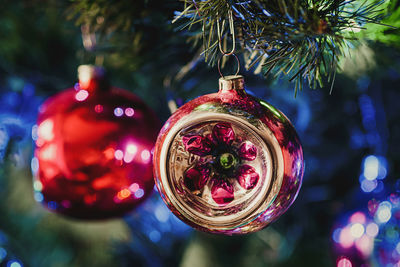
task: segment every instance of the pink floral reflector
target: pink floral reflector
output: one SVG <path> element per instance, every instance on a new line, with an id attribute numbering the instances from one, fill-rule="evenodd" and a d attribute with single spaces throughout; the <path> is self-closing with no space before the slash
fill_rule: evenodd
<path id="1" fill-rule="evenodd" d="M 185 147 L 186 151 L 200 157 L 196 165 L 188 169 L 184 175 L 184 183 L 187 189 L 194 191 L 202 190 L 211 178 L 212 182 L 211 194 L 214 201 L 221 206 L 225 205 L 234 199 L 234 188 L 231 178 L 235 178 L 242 187 L 247 190 L 251 190 L 256 186 L 259 179 L 259 175 L 254 167 L 244 163 L 244 161 L 254 161 L 257 157 L 257 149 L 255 145 L 249 141 L 242 140 L 244 136 L 237 138 L 233 129 L 230 123 L 223 122 L 215 124 L 212 130 L 212 134 L 205 134 L 205 136 L 192 134 L 183 136 L 182 140 Z"/>
<path id="2" fill-rule="evenodd" d="M 198 165 L 194 167 L 187 170 L 184 176 L 184 183 L 187 188 L 192 191 L 200 190 L 204 187 L 208 180 L 210 173 L 210 169 L 206 166 Z"/>
<path id="3" fill-rule="evenodd" d="M 218 204 L 222 206 L 226 205 L 231 202 L 234 198 L 234 190 L 232 185 L 224 181 L 216 179 L 211 189 L 211 194 L 214 201 Z"/>
<path id="4" fill-rule="evenodd" d="M 247 165 L 243 165 L 239 168 L 238 173 L 238 179 L 239 183 L 243 188 L 247 190 L 251 189 L 255 187 L 259 179 L 259 176 L 255 169 L 251 166 Z"/>

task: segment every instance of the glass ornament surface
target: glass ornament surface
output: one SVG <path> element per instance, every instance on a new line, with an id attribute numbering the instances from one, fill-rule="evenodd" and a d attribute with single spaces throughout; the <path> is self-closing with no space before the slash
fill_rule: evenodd
<path id="1" fill-rule="evenodd" d="M 244 234 L 260 230 L 275 220 L 285 212 L 294 201 L 301 186 L 304 168 L 302 148 L 295 129 L 285 115 L 268 103 L 247 94 L 244 89 L 244 81 L 242 76 L 228 76 L 220 79 L 220 89 L 218 93 L 204 95 L 185 104 L 172 115 L 162 128 L 159 134 L 154 153 L 154 172 L 157 187 L 164 201 L 173 213 L 186 223 L 199 230 L 212 233 L 231 235 L 236 234 Z"/>
<path id="2" fill-rule="evenodd" d="M 79 83 L 74 88 L 68 89 L 50 98 L 40 107 L 35 141 L 36 147 L 32 164 L 34 179 L 35 199 L 51 210 L 72 217 L 84 219 L 100 219 L 120 216 L 133 209 L 151 194 L 154 184 L 152 169 L 152 150 L 161 125 L 154 113 L 146 104 L 133 94 L 128 91 L 109 86 L 101 70 L 89 66 L 79 69 Z"/>

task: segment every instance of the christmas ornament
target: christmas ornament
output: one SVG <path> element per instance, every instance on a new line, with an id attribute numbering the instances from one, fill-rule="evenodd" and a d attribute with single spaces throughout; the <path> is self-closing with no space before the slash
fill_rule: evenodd
<path id="1" fill-rule="evenodd" d="M 156 184 L 163 199 L 175 215 L 193 227 L 203 231 L 230 235 L 250 233 L 262 229 L 285 212 L 295 199 L 301 185 L 304 165 L 301 145 L 294 128 L 286 117 L 278 110 L 266 102 L 253 97 L 244 92 L 244 77 L 235 75 L 221 78 L 219 82 L 220 92 L 202 96 L 187 103 L 171 116 L 159 134 L 154 153 L 154 163 Z"/>
<path id="2" fill-rule="evenodd" d="M 135 207 L 150 195 L 154 185 L 152 170 L 151 153 L 160 125 L 158 120 L 150 108 L 136 96 L 127 91 L 109 86 L 105 78 L 104 72 L 101 68 L 90 66 L 82 66 L 78 68 L 79 76 L 79 83 L 74 88 L 66 90 L 47 100 L 40 108 L 37 124 L 37 129 L 35 157 L 31 163 L 35 174 L 34 187 L 36 191 L 35 198 L 47 205 L 49 209 L 72 217 L 88 219 L 98 219 L 123 215 Z"/>

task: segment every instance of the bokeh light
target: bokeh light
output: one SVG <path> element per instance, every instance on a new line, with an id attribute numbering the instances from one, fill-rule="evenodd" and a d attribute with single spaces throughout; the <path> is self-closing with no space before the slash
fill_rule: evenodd
<path id="1" fill-rule="evenodd" d="M 136 154 L 137 150 L 137 146 L 136 145 L 131 143 L 132 144 L 128 144 L 126 149 L 127 153 L 131 154 L 135 155 L 133 154 Z"/>
<path id="2" fill-rule="evenodd" d="M 366 233 L 368 236 L 373 237 L 377 236 L 379 232 L 379 228 L 377 224 L 373 223 L 369 223 L 366 228 Z"/>
<path id="3" fill-rule="evenodd" d="M 122 150 L 116 150 L 114 154 L 115 159 L 120 160 L 122 160 L 124 156 L 124 154 Z"/>
<path id="4" fill-rule="evenodd" d="M 0 263 L 6 258 L 7 254 L 7 252 L 4 248 L 0 247 Z"/>
<path id="5" fill-rule="evenodd" d="M 125 163 L 129 163 L 132 162 L 136 154 L 138 149 L 136 145 L 132 143 L 131 143 L 127 145 L 125 154 L 123 159 Z"/>
<path id="6" fill-rule="evenodd" d="M 382 182 L 376 180 L 383 180 L 387 175 L 387 162 L 386 158 L 382 156 L 369 155 L 364 158 L 362 166 L 362 172 L 359 179 L 361 188 L 363 192 L 367 193 L 376 192 L 376 193 L 381 192 L 385 188 Z"/>
<path id="7" fill-rule="evenodd" d="M 375 219 L 377 223 L 385 223 L 389 221 L 392 215 L 391 210 L 391 206 L 390 202 L 386 201 L 380 203 L 376 213 Z"/>
<path id="8" fill-rule="evenodd" d="M 350 227 L 344 227 L 340 233 L 339 242 L 340 240 L 340 245 L 344 248 L 350 248 L 354 243 L 354 238 L 351 233 Z"/>
<path id="9" fill-rule="evenodd" d="M 364 192 L 368 193 L 373 191 L 377 187 L 378 183 L 376 180 L 372 180 L 371 182 L 371 180 L 363 179 L 361 183 L 361 188 Z"/>
<path id="10" fill-rule="evenodd" d="M 377 224 L 372 221 L 372 218 L 368 217 L 366 213 L 360 211 L 356 211 L 348 217 L 346 224 L 342 227 L 338 227 L 333 233 L 332 237 L 335 242 L 335 246 L 339 256 L 338 260 L 348 256 L 353 260 L 357 260 L 352 262 L 353 265 L 358 266 L 360 264 L 358 261 L 362 262 L 366 260 L 371 256 L 374 249 L 375 236 L 378 234 L 379 228 Z M 355 249 L 358 253 L 354 254 Z M 345 261 L 342 263 L 345 264 Z"/>
<path id="11" fill-rule="evenodd" d="M 337 263 L 337 267 L 352 267 L 352 264 L 350 260 L 346 258 L 341 258 Z"/>
<path id="12" fill-rule="evenodd" d="M 96 113 L 101 113 L 103 110 L 103 105 L 99 104 L 94 107 L 96 108 L 94 108 Z"/>
<path id="13" fill-rule="evenodd" d="M 149 238 L 152 242 L 156 243 L 160 241 L 161 237 L 161 236 L 160 232 L 156 230 L 152 230 L 149 234 Z"/>
<path id="14" fill-rule="evenodd" d="M 378 176 L 379 162 L 378 158 L 372 155 L 368 156 L 364 159 L 364 169 L 363 173 L 365 178 L 368 180 L 373 180 L 377 178 Z"/>
<path id="15" fill-rule="evenodd" d="M 372 252 L 374 247 L 374 240 L 368 236 L 367 235 L 363 235 L 362 237 L 355 241 L 355 245 L 358 250 L 358 251 L 362 253 L 364 257 L 368 257 Z"/>
<path id="16" fill-rule="evenodd" d="M 359 238 L 364 234 L 364 230 L 365 230 L 363 225 L 360 223 L 356 223 L 354 224 L 350 227 L 350 229 L 351 235 L 355 238 Z"/>
<path id="17" fill-rule="evenodd" d="M 130 185 L 129 190 L 133 193 L 134 193 L 139 189 L 139 185 L 136 183 L 132 183 L 134 184 Z"/>
<path id="18" fill-rule="evenodd" d="M 51 119 L 47 119 L 40 123 L 40 124 L 38 128 L 38 139 L 42 139 L 45 141 L 52 141 L 54 137 L 53 128 L 54 124 L 52 120 Z"/>
<path id="19" fill-rule="evenodd" d="M 33 174 L 36 175 L 39 169 L 39 162 L 37 158 L 35 157 L 33 157 L 31 161 L 31 169 Z"/>
<path id="20" fill-rule="evenodd" d="M 34 199 L 38 202 L 42 202 L 44 199 L 43 194 L 39 192 L 35 192 L 34 195 Z"/>
<path id="21" fill-rule="evenodd" d="M 78 101 L 82 101 L 86 100 L 89 95 L 88 91 L 84 90 L 80 90 L 76 93 L 75 98 Z"/>
<path id="22" fill-rule="evenodd" d="M 125 111 L 125 115 L 129 117 L 132 117 L 134 114 L 134 109 L 129 107 L 130 108 L 126 108 Z"/>
<path id="23" fill-rule="evenodd" d="M 332 234 L 333 241 L 334 240 L 336 243 L 340 243 L 340 234 L 342 230 L 342 228 L 338 228 L 334 230 Z"/>
<path id="24" fill-rule="evenodd" d="M 131 191 L 128 189 L 124 189 L 120 190 L 117 194 L 117 198 L 120 200 L 123 200 L 131 196 Z"/>
<path id="25" fill-rule="evenodd" d="M 149 151 L 145 149 L 145 150 L 142 151 L 141 156 L 141 157 L 144 162 L 148 162 L 150 159 L 151 155 Z"/>
<path id="26" fill-rule="evenodd" d="M 143 197 L 144 193 L 144 190 L 140 188 L 134 193 L 136 194 L 134 194 L 136 198 L 140 198 Z"/>
<path id="27" fill-rule="evenodd" d="M 7 263 L 7 267 L 23 267 L 23 266 L 20 262 L 13 260 L 12 260 Z"/>
<path id="28" fill-rule="evenodd" d="M 114 115 L 118 117 L 121 117 L 124 113 L 123 109 L 119 107 L 118 107 L 114 109 Z"/>
<path id="29" fill-rule="evenodd" d="M 350 222 L 353 223 L 365 224 L 366 220 L 366 217 L 364 213 L 362 212 L 355 212 L 349 219 Z"/>

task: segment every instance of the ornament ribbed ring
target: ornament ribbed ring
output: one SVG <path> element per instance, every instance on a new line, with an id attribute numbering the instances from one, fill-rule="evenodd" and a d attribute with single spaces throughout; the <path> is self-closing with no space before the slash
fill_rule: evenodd
<path id="1" fill-rule="evenodd" d="M 238 58 L 235 54 L 231 53 L 233 54 L 226 55 L 222 55 L 218 60 L 217 65 L 218 71 L 220 75 L 221 78 L 225 77 L 224 76 L 221 71 L 220 64 L 221 58 L 225 57 L 223 56 L 227 56 L 231 55 L 235 57 L 237 62 L 237 69 L 235 75 L 236 77 L 239 73 L 240 69 L 240 62 Z"/>

